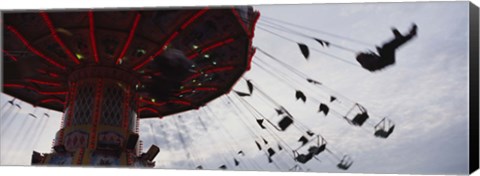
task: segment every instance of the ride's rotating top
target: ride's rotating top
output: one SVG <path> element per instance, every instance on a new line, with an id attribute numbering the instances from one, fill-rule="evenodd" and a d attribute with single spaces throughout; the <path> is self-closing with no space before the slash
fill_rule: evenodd
<path id="1" fill-rule="evenodd" d="M 44 155 L 34 152 L 32 159 L 33 164 L 98 165 L 120 165 L 153 166 L 152 161 L 159 149 L 153 145 L 148 152 L 142 154 L 138 134 L 138 119 L 145 118 L 162 117 L 200 107 L 212 100 L 230 91 L 235 82 L 250 68 L 251 59 L 255 50 L 251 47 L 255 24 L 260 14 L 251 7 L 223 7 L 219 8 L 159 9 L 114 11 L 110 10 L 79 10 L 72 12 L 46 11 L 14 13 L 4 13 L 3 28 L 4 83 L 3 89 L 5 93 L 36 106 L 63 112 L 62 125 L 56 136 L 52 153 Z"/>

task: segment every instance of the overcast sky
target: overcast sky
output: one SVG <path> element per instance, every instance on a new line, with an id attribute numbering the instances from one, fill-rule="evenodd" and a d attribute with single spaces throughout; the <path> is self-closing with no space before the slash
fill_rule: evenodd
<path id="1" fill-rule="evenodd" d="M 262 14 L 257 26 L 266 28 L 292 40 L 302 42 L 313 48 L 346 60 L 351 63 L 346 63 L 327 55 L 310 50 L 310 59 L 305 61 L 296 44 L 257 28 L 253 44 L 324 84 L 327 87 L 316 87 L 309 85 L 257 50 L 255 63 L 245 77 L 254 81 L 259 87 L 290 111 L 297 121 L 325 137 L 328 142 L 327 147 L 339 155 L 348 154 L 355 160 L 348 172 L 431 174 L 466 174 L 468 167 L 468 2 L 440 2 L 436 3 L 398 3 L 254 6 Z M 254 119 L 245 109 L 237 113 L 232 104 L 227 104 L 228 100 L 225 96 L 214 101 L 206 108 L 169 117 L 162 120 L 142 120 L 140 136 L 146 151 L 152 143 L 160 144 L 161 152 L 156 158 L 158 168 L 189 168 L 199 165 L 214 170 L 224 163 L 238 170 L 287 170 L 294 165 L 289 151 L 280 152 L 274 159 L 279 168 L 267 162 L 265 154 L 256 150 L 254 135 L 266 138 L 271 146 L 278 144 L 272 135 L 256 126 Z M 35 119 L 26 115 L 34 110 L 26 105 L 22 105 L 24 110 L 10 126 L 8 132 L 1 134 L 1 165 L 30 165 L 31 150 L 49 152 L 52 140 L 60 125 L 61 113 L 51 113 L 51 118 L 39 117 L 49 110 L 39 109 L 35 112 L 39 118 Z M 397 64 L 379 72 L 372 73 L 362 69 L 355 61 L 354 53 L 332 47 L 323 48 L 313 40 L 277 31 L 264 25 L 272 21 L 265 17 L 273 18 L 341 36 L 342 38 L 300 30 L 305 34 L 327 40 L 335 44 L 358 51 L 373 50 L 387 40 L 393 38 L 390 27 L 397 27 L 400 32 L 407 32 L 414 21 L 419 27 L 418 36 L 397 51 Z M 329 95 L 337 95 L 340 101 L 328 105 L 339 112 L 357 102 L 361 104 L 373 115 L 367 123 L 375 123 L 386 115 L 396 123 L 396 130 L 387 140 L 373 137 L 373 129 L 367 125 L 362 128 L 351 126 L 344 120 L 332 115 L 326 117 L 317 113 L 318 103 L 311 97 L 327 103 Z M 337 159 L 323 152 L 318 160 L 312 160 L 301 167 L 318 172 L 343 172 L 336 168 Z M 292 127 L 285 132 L 274 132 L 293 148 L 299 146 L 296 141 L 304 132 Z M 269 118 L 274 118 L 271 105 L 258 98 L 259 92 L 254 89 L 254 97 L 246 98 Z M 307 97 L 306 104 L 295 100 L 295 89 L 303 90 Z M 265 71 L 258 65 L 284 71 L 275 73 L 287 80 L 281 80 Z M 42 120 L 46 125 L 43 131 L 39 128 L 35 133 L 25 129 L 30 126 L 41 126 Z M 245 83 L 242 79 L 234 89 L 246 91 Z M 242 162 L 238 167 L 231 166 L 233 157 Z M 2 116 L 2 127 L 13 117 Z M 1 105 L 11 98 L 2 94 Z M 37 134 L 40 139 L 38 143 L 30 139 Z M 235 155 L 238 150 L 245 151 L 245 156 Z M 235 105 L 242 105 L 231 93 Z M 346 38 L 360 41 L 365 44 L 351 42 Z M 18 141 L 14 146 L 4 141 Z"/>

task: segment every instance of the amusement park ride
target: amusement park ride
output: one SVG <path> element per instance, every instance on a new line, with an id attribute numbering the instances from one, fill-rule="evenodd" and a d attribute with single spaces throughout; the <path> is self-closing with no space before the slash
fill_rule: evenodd
<path id="1" fill-rule="evenodd" d="M 4 14 L 4 61 L 5 74 L 3 87 L 5 93 L 36 106 L 63 112 L 62 127 L 56 135 L 52 153 L 47 154 L 33 153 L 32 164 L 66 165 L 120 165 L 154 167 L 152 161 L 159 151 L 158 147 L 154 145 L 144 154 L 139 150 L 138 119 L 161 117 L 201 107 L 210 101 L 230 91 L 231 87 L 250 67 L 250 62 L 254 52 L 252 45 L 253 30 L 259 14 L 250 7 L 243 8 L 162 10 L 117 11 L 87 11 L 65 12 L 46 11 Z M 166 69 L 157 69 L 153 60 L 161 60 L 163 55 L 171 50 L 180 50 L 194 63 L 181 81 L 176 76 L 185 70 Z M 13 51 L 25 51 L 29 53 L 18 58 Z"/>
<path id="2" fill-rule="evenodd" d="M 260 128 L 264 130 L 273 129 L 282 132 L 294 124 L 300 124 L 286 108 L 279 104 L 250 80 L 247 80 L 248 92 L 231 91 L 233 87 L 250 67 L 256 50 L 267 56 L 313 85 L 323 87 L 321 83 L 312 79 L 279 60 L 264 50 L 252 46 L 252 40 L 260 14 L 252 8 L 248 7 L 212 8 L 120 10 L 80 10 L 71 12 L 49 11 L 42 11 L 15 13 L 3 13 L 3 59 L 4 73 L 3 92 L 15 98 L 8 102 L 13 106 L 17 100 L 27 102 L 35 107 L 41 107 L 63 113 L 62 124 L 55 137 L 51 153 L 33 152 L 31 163 L 35 165 L 71 165 L 155 167 L 154 159 L 161 149 L 154 144 L 144 153 L 139 140 L 139 119 L 160 118 L 178 113 L 201 108 L 211 101 L 227 93 L 234 94 L 255 119 Z M 298 163 L 292 169 L 298 168 L 323 152 L 334 153 L 327 145 L 327 140 L 319 134 L 303 128 L 307 132 L 300 138 L 301 146 L 295 149 L 291 148 L 294 162 Z M 359 127 L 369 125 L 366 121 L 370 117 L 365 108 L 356 102 L 345 112 L 339 112 L 324 101 L 320 105 L 318 113 L 337 116 L 348 121 L 351 125 Z M 258 92 L 255 96 L 263 96 L 275 106 L 275 111 L 281 118 L 278 122 L 264 117 L 243 98 L 251 96 L 254 90 Z M 375 137 L 386 138 L 392 133 L 395 126 L 391 120 L 384 118 L 373 126 Z M 337 168 L 347 170 L 354 162 L 348 155 L 336 156 L 338 163 Z M 269 163 L 274 162 L 271 157 L 284 148 L 274 149 L 270 147 L 265 150 Z M 307 97 L 302 91 L 297 90 L 295 95 L 298 100 L 306 101 Z M 302 53 L 308 58 L 309 47 L 303 44 L 299 44 Z M 323 46 L 336 46 L 327 41 L 315 38 Z M 259 150 L 263 152 L 262 142 L 254 141 Z M 330 96 L 329 102 L 339 101 L 337 96 Z M 272 24 L 261 25 L 265 27 L 276 27 Z"/>

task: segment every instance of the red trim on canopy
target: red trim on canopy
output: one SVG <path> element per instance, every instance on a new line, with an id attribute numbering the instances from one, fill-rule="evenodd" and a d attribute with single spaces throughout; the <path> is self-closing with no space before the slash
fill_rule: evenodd
<path id="1" fill-rule="evenodd" d="M 2 50 L 8 57 L 14 61 L 18 61 L 18 60 L 15 56 L 11 55 L 8 51 L 4 50 Z"/>
<path id="2" fill-rule="evenodd" d="M 205 8 L 201 10 L 198 12 L 193 16 L 186 22 L 182 25 L 180 29 L 182 30 L 186 28 L 187 27 L 199 17 L 204 14 L 204 13 L 208 11 L 208 7 L 205 7 Z"/>
<path id="3" fill-rule="evenodd" d="M 52 92 L 41 91 L 33 87 L 29 86 L 27 86 L 19 84 L 5 84 L 2 86 L 10 88 L 24 88 L 32 90 L 40 94 L 45 95 L 63 95 L 68 93 L 64 91 Z"/>
<path id="4" fill-rule="evenodd" d="M 26 88 L 26 86 L 25 85 L 15 84 L 5 84 L 2 86 L 12 88 Z"/>
<path id="5" fill-rule="evenodd" d="M 44 99 L 40 101 L 41 104 L 53 102 L 55 102 L 59 103 L 63 105 L 65 104 L 62 100 L 53 98 L 49 98 L 51 99 Z"/>
<path id="6" fill-rule="evenodd" d="M 181 26 L 179 30 L 180 31 L 175 31 L 165 42 L 157 52 L 153 55 L 149 57 L 145 60 L 140 63 L 139 65 L 135 66 L 133 70 L 138 70 L 145 65 L 151 61 L 153 61 L 154 58 L 159 55 L 164 51 L 165 46 L 166 46 L 174 39 L 179 35 L 179 32 L 187 27 L 199 17 L 205 13 L 208 9 L 208 7 L 206 7 L 198 12 L 182 25 Z"/>
<path id="7" fill-rule="evenodd" d="M 158 102 L 154 102 L 147 100 L 143 99 L 139 99 L 141 103 L 143 103 L 156 106 L 162 106 L 166 104 L 166 102 L 160 102 L 156 103 Z"/>
<path id="8" fill-rule="evenodd" d="M 49 73 L 49 76 L 55 78 L 59 77 L 59 75 L 54 73 Z"/>
<path id="9" fill-rule="evenodd" d="M 230 39 L 227 39 L 221 42 L 219 42 L 208 47 L 202 50 L 201 53 L 204 53 L 215 48 L 222 46 L 229 43 L 233 42 L 235 40 L 232 38 L 228 38 Z"/>
<path id="10" fill-rule="evenodd" d="M 191 102 L 180 100 L 170 100 L 169 103 L 180 104 L 181 105 L 190 106 L 191 104 Z"/>
<path id="11" fill-rule="evenodd" d="M 226 67 L 221 67 L 210 69 L 205 71 L 205 73 L 213 73 L 225 71 L 232 70 L 236 68 L 233 66 L 224 66 Z"/>
<path id="12" fill-rule="evenodd" d="M 235 69 L 235 67 L 233 66 L 223 66 L 225 67 L 221 67 L 209 69 L 204 72 L 208 74 L 210 73 L 213 73 L 227 71 Z M 182 82 L 184 82 L 188 81 L 202 75 L 201 73 L 197 73 L 189 77 Z"/>
<path id="13" fill-rule="evenodd" d="M 139 113 L 141 113 L 143 111 L 150 111 L 155 113 L 158 114 L 158 111 L 155 109 L 148 107 L 141 107 L 143 108 L 139 108 Z"/>
<path id="14" fill-rule="evenodd" d="M 33 79 L 26 79 L 26 81 L 38 84 L 52 86 L 57 87 L 61 87 L 61 84 L 57 83 L 50 82 L 44 81 Z"/>
<path id="15" fill-rule="evenodd" d="M 126 42 L 122 50 L 120 55 L 117 59 L 116 64 L 119 64 L 120 60 L 124 57 L 127 50 L 130 45 L 135 33 L 137 27 L 140 20 L 141 14 L 139 13 L 137 13 L 135 17 L 135 19 Z"/>
<path id="16" fill-rule="evenodd" d="M 233 13 L 237 19 L 237 20 L 242 27 L 247 34 L 248 32 L 248 31 L 247 27 L 245 23 L 241 18 L 239 14 L 235 8 L 233 6 L 232 11 Z"/>
<path id="17" fill-rule="evenodd" d="M 136 70 L 135 71 L 139 69 L 151 61 L 153 61 L 155 57 L 161 54 L 162 53 L 163 53 L 165 46 L 167 46 L 177 35 L 178 37 L 179 32 L 174 32 L 167 40 L 157 52 L 153 55 L 148 58 L 148 59 L 144 61 L 140 64 L 133 68 L 135 69 L 132 70 Z"/>
<path id="18" fill-rule="evenodd" d="M 11 32 L 19 39 L 20 39 L 23 44 L 32 52 L 45 60 L 51 64 L 63 70 L 67 69 L 66 68 L 66 67 L 56 62 L 52 59 L 46 56 L 42 53 L 36 49 L 32 47 L 30 43 L 14 28 L 15 27 L 10 26 L 5 27 Z"/>
<path id="19" fill-rule="evenodd" d="M 80 63 L 78 60 L 65 45 L 58 35 L 57 34 L 54 26 L 48 16 L 47 13 L 43 12 L 40 12 L 40 15 L 43 17 L 44 21 L 47 25 L 50 31 L 51 35 L 53 38 L 61 47 L 70 58 L 73 61 L 77 64 L 81 64 Z"/>
<path id="20" fill-rule="evenodd" d="M 97 49 L 95 36 L 94 19 L 93 12 L 91 11 L 88 12 L 89 26 L 89 32 L 91 44 L 91 48 L 92 48 L 95 61 L 97 64 L 99 61 Z"/>
<path id="21" fill-rule="evenodd" d="M 188 93 L 195 91 L 216 91 L 219 89 L 215 87 L 198 87 L 196 88 L 192 88 L 183 90 L 178 93 L 177 94 L 177 95 L 181 94 Z"/>
<path id="22" fill-rule="evenodd" d="M 258 11 L 254 12 L 257 14 L 255 14 L 256 16 L 254 18 L 253 25 L 251 27 L 249 35 L 250 35 L 250 39 L 252 39 L 254 37 L 254 33 L 256 24 L 257 23 L 260 16 L 260 12 Z"/>
<path id="23" fill-rule="evenodd" d="M 254 34 L 256 23 L 257 23 L 260 16 L 260 12 L 257 11 L 255 15 L 256 15 L 250 30 L 249 37 L 250 37 L 249 44 L 249 48 L 253 47 L 252 46 L 252 38 L 254 37 L 255 33 Z M 250 70 L 251 68 L 251 62 L 256 51 L 256 48 L 252 48 L 249 52 L 250 56 L 248 57 L 248 61 L 246 70 Z"/>
<path id="24" fill-rule="evenodd" d="M 234 40 L 233 38 L 229 38 L 223 41 L 218 42 L 209 46 L 208 46 L 200 51 L 199 53 L 195 53 L 187 57 L 191 60 L 195 58 L 200 54 L 206 53 L 207 52 L 211 50 L 219 47 L 233 42 Z"/>

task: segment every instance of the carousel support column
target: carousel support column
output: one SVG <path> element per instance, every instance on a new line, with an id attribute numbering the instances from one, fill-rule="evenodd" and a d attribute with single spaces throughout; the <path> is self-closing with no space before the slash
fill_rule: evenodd
<path id="1" fill-rule="evenodd" d="M 138 116 L 140 116 L 140 112 L 138 107 L 140 106 L 140 101 L 138 101 L 138 99 L 142 99 L 142 97 L 137 97 L 140 96 L 136 93 L 135 93 L 132 98 L 134 102 L 133 103 L 135 107 L 134 107 L 133 111 L 136 113 L 137 117 L 131 117 L 137 119 L 129 119 L 129 122 L 135 123 L 137 124 L 129 124 L 129 131 L 130 129 L 132 133 L 134 133 L 138 134 L 139 133 L 135 130 L 137 125 L 138 125 Z M 134 163 L 134 158 L 140 154 L 137 154 L 137 147 L 127 153 L 129 153 L 129 156 L 127 162 L 131 165 L 135 164 Z M 137 83 L 138 86 L 141 83 Z M 130 127 L 131 125 L 131 129 Z M 136 146 L 138 146 L 137 144 Z M 134 120 L 136 121 L 133 121 Z"/>
<path id="2" fill-rule="evenodd" d="M 142 150 L 143 145 L 141 140 L 139 140 L 138 143 L 138 149 L 136 155 L 140 155 Z M 136 127 L 135 132 L 137 134 L 139 134 L 139 119 L 141 118 L 136 118 L 136 125 L 135 129 Z"/>
<path id="3" fill-rule="evenodd" d="M 59 130 L 59 137 L 57 143 L 54 145 L 63 145 L 64 130 L 63 128 Z"/>
<path id="4" fill-rule="evenodd" d="M 65 127 L 67 127 L 71 126 L 72 121 L 73 117 L 73 110 L 75 106 L 75 102 L 77 91 L 76 83 L 74 82 L 70 84 L 69 88 L 69 92 L 67 96 L 67 100 L 65 104 L 64 109 L 69 108 L 67 114 L 64 114 L 64 118 L 63 116 L 61 127 L 59 131 L 59 135 L 55 142 L 54 141 L 54 146 L 57 145 L 61 145 L 63 144 Z"/>
<path id="5" fill-rule="evenodd" d="M 101 108 L 101 104 L 103 97 L 103 92 L 104 80 L 102 79 L 98 79 L 96 85 L 95 96 L 94 109 L 92 125 L 90 135 L 89 148 L 91 149 L 95 149 L 97 140 L 97 132 L 99 123 Z"/>
<path id="6" fill-rule="evenodd" d="M 66 122 L 65 121 L 66 127 L 70 127 L 72 123 L 73 115 L 74 113 L 75 103 L 77 92 L 76 82 L 72 82 L 70 85 L 69 95 L 68 98 L 68 102 L 67 100 L 68 106 L 66 103 L 66 109 L 67 107 L 69 108 L 67 114 L 65 114 L 65 118 Z"/>
<path id="7" fill-rule="evenodd" d="M 141 97 L 137 98 L 138 94 L 136 94 L 134 98 L 135 100 L 135 107 L 136 105 L 135 109 L 136 107 L 135 111 L 137 115 L 137 117 L 135 123 L 137 123 L 134 125 L 138 125 L 138 119 L 139 119 L 138 117 L 140 117 L 140 113 L 139 108 L 140 110 L 139 106 L 140 108 L 140 101 L 138 101 L 144 99 L 140 96 Z M 132 131 L 138 134 L 138 132 L 133 129 L 132 130 Z M 136 126 L 134 127 L 133 125 L 132 128 L 136 128 Z"/>
<path id="8" fill-rule="evenodd" d="M 131 86 L 127 85 L 125 89 L 125 94 L 123 102 L 123 120 L 122 127 L 125 131 L 126 136 L 128 137 L 130 131 L 128 127 L 129 127 L 130 114 L 132 106 L 131 108 L 130 105 L 130 101 L 134 101 L 131 97 Z"/>
<path id="9" fill-rule="evenodd" d="M 139 131 L 139 122 L 140 118 L 136 118 L 136 122 L 135 126 L 136 124 L 135 129 L 135 133 L 137 133 L 138 135 Z"/>
<path id="10" fill-rule="evenodd" d="M 82 165 L 84 155 L 85 151 L 85 148 L 81 148 L 78 150 L 78 154 L 77 159 L 75 163 L 77 165 Z"/>
<path id="11" fill-rule="evenodd" d="M 137 135 L 139 132 L 139 119 L 141 118 L 136 118 L 135 124 L 134 128 L 136 129 L 134 131 Z M 138 142 L 136 146 L 137 146 L 136 150 L 134 151 L 135 155 L 138 155 L 136 156 L 140 155 L 139 149 L 140 151 L 140 145 L 141 141 L 139 139 Z M 140 110 L 139 112 L 137 107 L 136 111 L 138 116 L 140 116 Z M 138 108 L 140 104 L 140 101 L 137 101 L 136 104 Z M 140 99 L 143 99 L 141 96 Z"/>
<path id="12" fill-rule="evenodd" d="M 130 133 L 129 124 L 131 108 L 130 105 L 130 101 L 134 101 L 132 97 L 130 97 L 132 94 L 131 90 L 131 86 L 127 85 L 126 84 L 125 91 L 125 95 L 123 101 L 123 118 L 122 127 L 125 131 L 125 136 L 127 136 L 127 140 Z M 127 151 L 126 155 L 127 163 L 129 166 L 133 165 L 133 158 Z"/>

